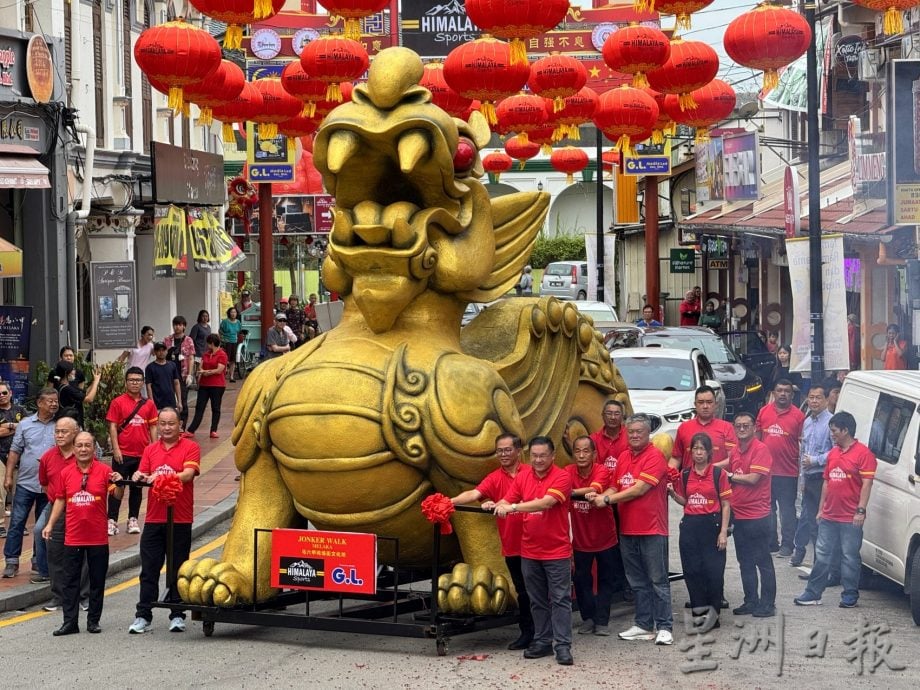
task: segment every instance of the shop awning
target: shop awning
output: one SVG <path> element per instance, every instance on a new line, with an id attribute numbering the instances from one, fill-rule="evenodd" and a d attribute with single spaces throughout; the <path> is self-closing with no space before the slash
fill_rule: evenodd
<path id="1" fill-rule="evenodd" d="M 0 278 L 13 278 L 22 276 L 22 250 L 9 242 L 0 238 Z"/>
<path id="2" fill-rule="evenodd" d="M 0 155 L 0 188 L 39 189 L 50 188 L 49 169 L 42 165 L 34 156 L 6 155 Z"/>

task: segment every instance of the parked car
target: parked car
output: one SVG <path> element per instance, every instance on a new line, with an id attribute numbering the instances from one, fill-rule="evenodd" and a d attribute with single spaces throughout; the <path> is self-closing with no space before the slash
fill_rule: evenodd
<path id="1" fill-rule="evenodd" d="M 587 262 L 583 261 L 561 261 L 548 264 L 543 274 L 540 289 L 540 296 L 555 296 L 563 299 L 574 300 L 585 300 L 587 296 L 587 285 L 588 281 Z"/>
<path id="2" fill-rule="evenodd" d="M 606 330 L 604 337 L 604 345 L 610 351 L 621 348 L 626 348 L 639 347 L 643 329 L 630 322 L 618 322 Z"/>
<path id="3" fill-rule="evenodd" d="M 730 331 L 721 334 L 721 338 L 731 347 L 745 365 L 760 377 L 765 384 L 772 380 L 773 372 L 776 362 L 775 354 L 770 352 L 758 331 Z"/>
<path id="4" fill-rule="evenodd" d="M 747 367 L 733 348 L 711 329 L 695 326 L 685 327 L 659 327 L 646 329 L 640 338 L 642 346 L 654 346 L 689 350 L 698 349 L 702 351 L 712 366 L 716 380 L 721 383 L 726 398 L 725 413 L 726 418 L 732 418 L 737 411 L 746 410 L 756 414 L 765 402 L 765 391 L 761 377 Z"/>
<path id="5" fill-rule="evenodd" d="M 605 334 L 609 329 L 614 327 L 620 323 L 615 310 L 610 306 L 603 302 L 578 300 L 573 302 L 574 306 L 584 315 L 592 318 L 595 329 Z"/>
<path id="6" fill-rule="evenodd" d="M 705 384 L 713 387 L 716 392 L 716 415 L 721 418 L 724 413 L 726 400 L 721 384 L 715 380 L 713 369 L 702 350 L 655 347 L 617 348 L 611 352 L 611 358 L 626 382 L 634 411 L 647 413 L 652 419 L 652 433 L 667 433 L 674 439 L 679 425 L 693 417 L 695 392 L 698 387 Z"/>
<path id="7" fill-rule="evenodd" d="M 866 444 L 879 460 L 868 504 L 860 559 L 865 566 L 900 585 L 909 596 L 911 613 L 915 624 L 920 625 L 920 413 L 920 371 L 855 371 L 848 374 L 843 384 L 836 410 L 850 412 L 856 418 L 856 438 Z"/>
<path id="8" fill-rule="evenodd" d="M 486 305 L 479 303 L 468 303 L 461 318 L 461 327 L 465 327 L 467 325 L 484 309 Z"/>

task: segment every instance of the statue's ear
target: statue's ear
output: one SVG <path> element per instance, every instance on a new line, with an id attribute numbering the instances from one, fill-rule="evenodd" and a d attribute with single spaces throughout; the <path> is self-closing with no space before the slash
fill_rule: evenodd
<path id="1" fill-rule="evenodd" d="M 480 149 L 487 145 L 491 137 L 491 132 L 484 115 L 476 109 L 471 114 L 468 121 L 468 124 L 471 131 L 473 140 L 477 148 Z"/>

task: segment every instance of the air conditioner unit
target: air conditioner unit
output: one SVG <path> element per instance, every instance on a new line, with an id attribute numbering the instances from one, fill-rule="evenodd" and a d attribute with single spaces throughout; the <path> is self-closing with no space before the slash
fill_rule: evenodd
<path id="1" fill-rule="evenodd" d="M 884 79 L 884 71 L 881 69 L 884 64 L 884 58 L 881 50 L 875 49 L 865 49 L 859 56 L 857 71 L 857 76 L 860 81 L 874 81 Z"/>

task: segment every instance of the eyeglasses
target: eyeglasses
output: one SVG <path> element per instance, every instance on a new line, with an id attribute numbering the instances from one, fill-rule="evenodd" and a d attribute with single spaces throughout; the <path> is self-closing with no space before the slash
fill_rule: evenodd
<path id="1" fill-rule="evenodd" d="M 0 396 L 5 396 L 10 395 L 10 391 L 0 391 Z"/>
<path id="2" fill-rule="evenodd" d="M 744 430 L 749 429 L 753 427 L 753 424 L 749 423 L 738 423 L 734 425 L 736 429 L 740 430 Z"/>
<path id="3" fill-rule="evenodd" d="M 507 448 L 497 448 L 495 451 L 496 455 L 510 455 L 515 451 L 515 447 L 509 447 Z"/>
<path id="4" fill-rule="evenodd" d="M 132 378 L 128 378 L 127 380 L 126 378 L 126 383 L 143 383 L 145 379 Z"/>

